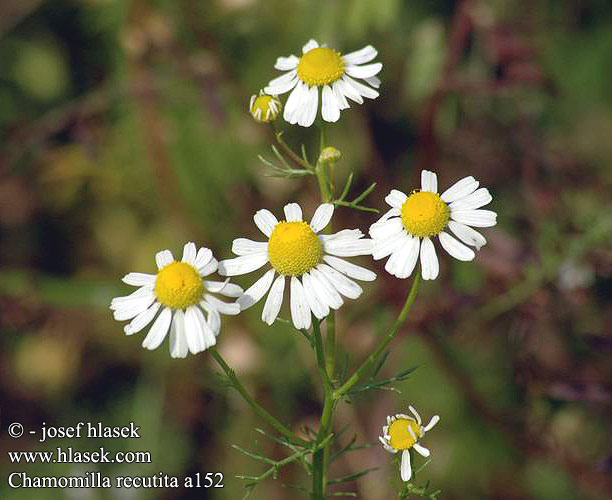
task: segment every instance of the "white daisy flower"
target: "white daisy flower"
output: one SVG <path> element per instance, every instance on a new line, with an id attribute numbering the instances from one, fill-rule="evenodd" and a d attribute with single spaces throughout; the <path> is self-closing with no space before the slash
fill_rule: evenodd
<path id="1" fill-rule="evenodd" d="M 308 329 L 311 324 L 311 312 L 319 319 L 326 317 L 332 309 L 337 310 L 343 303 L 343 296 L 355 300 L 362 292 L 362 288 L 350 278 L 370 282 L 377 276 L 373 272 L 339 258 L 371 254 L 372 242 L 368 239 L 362 239 L 363 233 L 357 229 L 345 230 L 329 235 L 318 235 L 330 222 L 334 209 L 332 204 L 322 204 L 317 209 L 309 225 L 302 221 L 302 210 L 297 203 L 289 203 L 284 208 L 286 221 L 280 221 L 268 210 L 259 210 L 254 217 L 255 224 L 269 240 L 260 242 L 242 238 L 234 240 L 232 249 L 237 258 L 221 261 L 219 265 L 219 274 L 227 276 L 232 276 L 250 273 L 269 263 L 272 267 L 237 299 L 242 311 L 258 302 L 270 290 L 263 309 L 262 320 L 270 325 L 275 321 L 281 308 L 286 282 L 290 284 L 290 306 L 293 323 L 297 329 Z"/>
<path id="2" fill-rule="evenodd" d="M 126 284 L 139 287 L 136 291 L 127 296 L 114 298 L 109 306 L 114 312 L 114 318 L 119 321 L 132 320 L 123 328 L 127 336 L 140 332 L 157 316 L 142 344 L 146 349 L 153 350 L 160 345 L 170 330 L 170 353 L 173 358 L 184 358 L 189 352 L 196 354 L 216 344 L 216 338 L 220 330 L 220 314 L 235 315 L 239 313 L 240 309 L 237 303 L 226 303 L 212 294 L 219 294 L 229 297 L 239 297 L 242 293 L 242 288 L 227 281 L 214 281 L 203 279 L 217 270 L 218 263 L 209 248 L 200 248 L 197 253 L 195 243 L 189 242 L 184 247 L 182 260 L 177 263 L 168 249 L 156 253 L 157 274 L 129 273 L 122 279 Z"/>
<path id="3" fill-rule="evenodd" d="M 267 95 L 261 90 L 258 95 L 251 96 L 249 107 L 249 111 L 254 119 L 259 122 L 266 123 L 275 120 L 279 113 L 282 106 L 280 101 L 275 95 Z"/>
<path id="4" fill-rule="evenodd" d="M 402 481 L 410 481 L 412 474 L 409 450 L 412 448 L 421 455 L 426 458 L 430 456 L 430 450 L 419 444 L 419 440 L 430 430 L 437 424 L 440 419 L 438 415 L 433 416 L 430 421 L 426 426 L 422 425 L 421 417 L 413 407 L 409 405 L 409 409 L 413 416 L 402 414 L 387 417 L 387 424 L 383 428 L 383 436 L 379 436 L 379 439 L 386 451 L 394 454 L 402 451 L 400 470 Z"/>
<path id="5" fill-rule="evenodd" d="M 471 176 L 461 179 L 441 194 L 437 194 L 437 175 L 424 169 L 421 174 L 421 190 L 412 192 L 409 196 L 398 190 L 392 190 L 385 200 L 392 208 L 370 227 L 369 233 L 374 243 L 373 258 L 377 260 L 390 256 L 384 268 L 391 274 L 399 278 L 406 278 L 412 274 L 420 255 L 421 270 L 423 279 L 433 281 L 439 274 L 439 263 L 432 239 L 436 235 L 442 247 L 452 256 L 461 261 L 469 261 L 475 258 L 475 252 L 466 245 L 474 246 L 477 250 L 486 244 L 486 239 L 478 232 L 470 227 L 490 227 L 495 225 L 497 215 L 494 211 L 480 209 L 493 199 L 487 188 L 478 189 L 479 183 Z M 447 227 L 461 242 L 446 232 Z"/>
<path id="6" fill-rule="evenodd" d="M 281 95 L 293 89 L 285 105 L 283 117 L 288 123 L 309 127 L 314 121 L 318 112 L 319 94 L 319 87 L 321 87 L 321 106 L 322 118 L 329 122 L 336 122 L 340 116 L 340 111 L 349 108 L 347 98 L 359 104 L 363 104 L 363 97 L 373 99 L 379 96 L 377 89 L 381 83 L 377 76 L 382 67 L 382 63 L 365 64 L 376 58 L 377 51 L 369 45 L 357 51 L 344 55 L 311 39 L 302 49 L 303 54 L 300 58 L 294 55 L 278 58 L 274 67 L 286 73 L 272 80 L 264 90 L 270 95 Z M 364 80 L 370 86 L 360 83 L 356 79 Z"/>

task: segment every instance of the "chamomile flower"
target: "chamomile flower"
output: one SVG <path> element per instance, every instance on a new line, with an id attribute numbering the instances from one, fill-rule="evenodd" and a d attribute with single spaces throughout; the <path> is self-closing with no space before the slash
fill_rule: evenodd
<path id="1" fill-rule="evenodd" d="M 259 210 L 254 217 L 255 223 L 269 241 L 254 241 L 242 238 L 234 240 L 232 250 L 239 257 L 219 262 L 219 273 L 228 277 L 250 273 L 268 264 L 272 267 L 237 299 L 242 311 L 249 308 L 268 294 L 262 313 L 262 320 L 271 326 L 280 312 L 287 281 L 290 288 L 290 307 L 293 324 L 299 329 L 308 329 L 311 324 L 311 313 L 320 320 L 326 317 L 332 309 L 337 310 L 343 303 L 343 296 L 355 300 L 362 292 L 361 287 L 350 278 L 365 281 L 375 280 L 375 273 L 339 258 L 370 254 L 372 249 L 371 239 L 362 239 L 363 233 L 356 229 L 350 230 L 346 229 L 334 234 L 326 235 L 317 234 L 327 226 L 335 210 L 332 204 L 322 204 L 316 210 L 310 224 L 302 221 L 302 210 L 298 204 L 291 203 L 284 206 L 285 220 L 280 221 L 268 210 Z"/>
<path id="2" fill-rule="evenodd" d="M 129 273 L 122 279 L 126 284 L 139 287 L 136 291 L 127 296 L 114 298 L 110 306 L 117 321 L 132 320 L 123 328 L 127 336 L 138 333 L 156 318 L 142 344 L 146 349 L 154 350 L 161 344 L 170 330 L 170 353 L 173 358 L 184 358 L 189 352 L 196 354 L 216 344 L 216 338 L 220 330 L 220 314 L 235 315 L 240 312 L 239 304 L 223 302 L 212 294 L 217 294 L 236 298 L 242 294 L 242 288 L 227 281 L 214 281 L 203 279 L 217 270 L 218 262 L 208 248 L 201 248 L 197 251 L 194 243 L 190 242 L 184 245 L 182 261 L 176 261 L 169 249 L 156 253 L 157 274 Z"/>
<path id="3" fill-rule="evenodd" d="M 419 444 L 420 439 L 437 424 L 440 419 L 438 415 L 433 416 L 430 421 L 426 426 L 422 425 L 421 417 L 413 407 L 409 405 L 409 410 L 413 416 L 402 414 L 387 417 L 387 424 L 383 428 L 383 436 L 378 437 L 385 450 L 391 453 L 395 453 L 402 452 L 400 470 L 402 481 L 410 481 L 412 474 L 410 456 L 410 449 L 413 449 L 424 457 L 430 457 L 430 450 Z"/>
<path id="4" fill-rule="evenodd" d="M 420 255 L 421 270 L 423 279 L 433 281 L 439 274 L 439 263 L 432 239 L 436 235 L 442 247 L 452 256 L 461 261 L 469 261 L 475 258 L 475 252 L 466 245 L 471 245 L 478 250 L 486 243 L 486 239 L 478 232 L 471 227 L 489 227 L 495 225 L 497 215 L 494 211 L 480 209 L 493 200 L 487 188 L 478 189 L 479 183 L 471 176 L 461 179 L 441 194 L 437 194 L 437 175 L 424 169 L 421 174 L 421 191 L 413 191 L 409 196 L 398 190 L 392 190 L 385 200 L 392 208 L 370 227 L 369 233 L 374 243 L 373 258 L 377 260 L 390 256 L 384 268 L 391 274 L 399 278 L 406 278 L 412 274 Z M 448 234 L 448 228 L 460 241 Z"/>
<path id="5" fill-rule="evenodd" d="M 258 122 L 267 123 L 276 119 L 282 106 L 280 101 L 275 95 L 268 95 L 261 91 L 260 90 L 259 95 L 253 95 L 250 100 L 249 110 L 253 118 Z"/>
<path id="6" fill-rule="evenodd" d="M 340 116 L 340 111 L 349 108 L 347 98 L 359 104 L 363 104 L 363 97 L 373 99 L 379 96 L 377 89 L 381 83 L 377 76 L 382 67 L 382 63 L 364 64 L 373 60 L 377 54 L 376 49 L 369 45 L 357 51 L 344 55 L 311 39 L 302 49 L 302 56 L 278 57 L 274 67 L 286 73 L 272 80 L 264 90 L 267 94 L 280 95 L 292 90 L 285 106 L 283 117 L 289 123 L 309 127 L 317 117 L 319 98 L 319 88 L 321 88 L 321 112 L 323 120 L 336 123 Z M 369 86 L 359 82 L 355 79 L 364 80 Z"/>

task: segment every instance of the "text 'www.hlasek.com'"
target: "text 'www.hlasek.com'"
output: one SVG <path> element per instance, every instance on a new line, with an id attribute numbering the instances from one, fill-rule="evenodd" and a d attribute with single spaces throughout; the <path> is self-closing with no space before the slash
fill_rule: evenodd
<path id="1" fill-rule="evenodd" d="M 175 476 L 145 465 L 139 465 L 137 469 L 132 469 L 130 464 L 153 464 L 153 459 L 151 451 L 131 449 L 141 433 L 141 428 L 131 421 L 128 425 L 111 427 L 99 422 L 80 422 L 73 426 L 50 426 L 43 422 L 39 429 L 26 430 L 21 423 L 15 422 L 8 426 L 8 435 L 15 440 L 29 434 L 33 439 L 23 444 L 29 449 L 11 450 L 7 452 L 13 471 L 9 472 L 7 479 L 9 487 L 16 489 L 43 488 L 181 488 L 224 488 L 222 472 L 199 472 L 183 477 Z M 87 449 L 74 443 L 78 440 L 89 440 Z M 62 473 L 43 473 L 45 466 Z M 32 450 L 42 444 L 50 447 L 44 450 Z M 67 470 L 61 464 L 71 464 Z M 117 450 L 118 447 L 129 448 Z"/>

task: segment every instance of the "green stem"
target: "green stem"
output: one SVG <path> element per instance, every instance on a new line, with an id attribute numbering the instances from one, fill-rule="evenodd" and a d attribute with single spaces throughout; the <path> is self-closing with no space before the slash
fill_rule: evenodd
<path id="1" fill-rule="evenodd" d="M 254 412 L 258 415 L 277 431 L 291 442 L 304 447 L 310 446 L 310 443 L 298 437 L 274 417 L 265 409 L 256 402 L 241 383 L 233 370 L 232 370 L 216 348 L 211 348 L 210 353 L 221 367 L 228 378 L 231 384 L 240 394 L 246 402 L 250 405 Z"/>
<path id="2" fill-rule="evenodd" d="M 326 358 L 325 360 L 327 373 L 333 384 L 335 377 L 336 342 L 335 329 L 335 311 L 331 310 L 326 321 L 326 345 L 325 352 Z"/>
<path id="3" fill-rule="evenodd" d="M 277 130 L 276 126 L 272 121 L 272 129 L 275 135 L 276 140 L 286 154 L 296 163 L 305 169 L 311 171 L 313 170 L 312 166 L 306 162 L 289 147 L 282 138 L 283 132 Z"/>
<path id="4" fill-rule="evenodd" d="M 333 396 L 334 400 L 338 400 L 350 390 L 364 375 L 367 372 L 371 369 L 385 349 L 397 333 L 404 322 L 416 298 L 421 279 L 420 269 L 417 269 L 411 288 L 403 307 L 387 336 L 380 342 L 376 348 L 346 382 L 334 392 Z"/>
<path id="5" fill-rule="evenodd" d="M 326 343 L 324 352 L 320 326 L 320 322 L 315 320 L 313 327 L 313 331 L 318 367 L 323 381 L 325 396 L 319 430 L 315 441 L 319 442 L 329 434 L 332 424 L 332 417 L 335 406 L 333 381 L 335 370 L 336 340 L 335 331 L 335 312 L 331 311 L 326 320 Z M 312 499 L 317 500 L 324 500 L 327 483 L 327 470 L 329 459 L 330 446 L 327 444 L 320 447 L 313 455 L 313 480 Z M 315 169 L 322 201 L 326 204 L 333 201 L 332 183 L 330 179 L 331 169 L 327 161 L 323 161 L 321 154 Z M 320 127 L 320 149 L 322 153 L 326 145 L 326 132 L 323 122 Z M 332 229 L 331 222 L 326 232 L 330 233 Z"/>

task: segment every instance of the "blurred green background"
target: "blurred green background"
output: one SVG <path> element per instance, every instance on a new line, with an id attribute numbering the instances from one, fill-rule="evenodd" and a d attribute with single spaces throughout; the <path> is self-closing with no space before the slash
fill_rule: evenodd
<path id="1" fill-rule="evenodd" d="M 368 202 L 381 210 L 389 188 L 414 189 L 422 167 L 437 171 L 441 188 L 466 175 L 473 175 L 492 191 L 499 225 L 484 232 L 489 242 L 472 264 L 442 256 L 440 278 L 424 284 L 408 324 L 393 343 L 385 375 L 418 364 L 415 373 L 394 392 L 370 392 L 338 407 L 335 430 L 351 425 L 341 442 L 375 443 L 386 416 L 414 404 L 426 418 L 437 412 L 443 420 L 424 440 L 434 456 L 419 478 L 430 479 L 445 499 L 571 499 L 612 498 L 612 52 L 612 4 L 606 0 L 467 1 L 395 0 L 3 0 L 0 15 L 0 491 L 1 499 L 115 499 L 242 498 L 243 484 L 235 474 L 260 474 L 265 468 L 231 448 L 232 443 L 282 459 L 286 451 L 255 430 L 263 425 L 219 376 L 207 353 L 171 361 L 166 342 L 154 353 L 141 349 L 142 335 L 127 338 L 107 308 L 111 298 L 129 291 L 119 280 L 128 271 L 154 272 L 154 252 L 167 247 L 177 254 L 187 240 L 212 248 L 218 258 L 228 258 L 233 237 L 258 237 L 251 215 L 264 206 L 278 213 L 288 200 L 299 201 L 310 214 L 318 201 L 316 182 L 270 178 L 256 155 L 270 155 L 271 130 L 250 120 L 248 98 L 279 73 L 272 68 L 276 57 L 295 53 L 312 36 L 346 53 L 372 43 L 383 61 L 381 98 L 349 109 L 329 131 L 328 142 L 344 152 L 336 173 L 340 183 L 354 170 L 358 188 L 379 183 Z M 318 377 L 307 341 L 280 322 L 269 328 L 260 322 L 261 305 L 224 322 L 219 348 L 259 400 L 294 429 L 316 424 L 321 409 Z M 379 271 L 379 278 L 339 313 L 340 349 L 351 367 L 365 356 L 398 313 L 410 283 L 392 278 L 368 258 L 356 260 Z M 11 490 L 5 476 L 16 469 L 35 475 L 80 474 L 95 469 L 109 475 L 151 475 L 161 471 L 181 477 L 199 472 L 224 472 L 224 490 Z M 74 465 L 9 465 L 7 450 L 46 450 L 69 445 L 81 449 L 150 450 L 154 463 L 121 467 Z M 398 471 L 380 445 L 347 454 L 331 468 L 332 478 L 378 466 L 379 469 L 341 488 L 371 500 L 392 498 Z M 6 425 L 17 420 L 28 429 L 90 421 L 122 426 L 132 420 L 142 427 L 142 439 L 129 441 L 57 440 L 40 445 L 34 437 L 8 438 Z M 301 492 L 282 485 L 304 485 L 304 472 L 294 465 L 256 489 L 252 498 L 301 499 Z M 317 129 L 290 129 L 285 140 L 316 154 Z M 367 228 L 376 217 L 338 208 L 336 226 Z M 257 273 L 237 280 L 248 287 Z"/>

